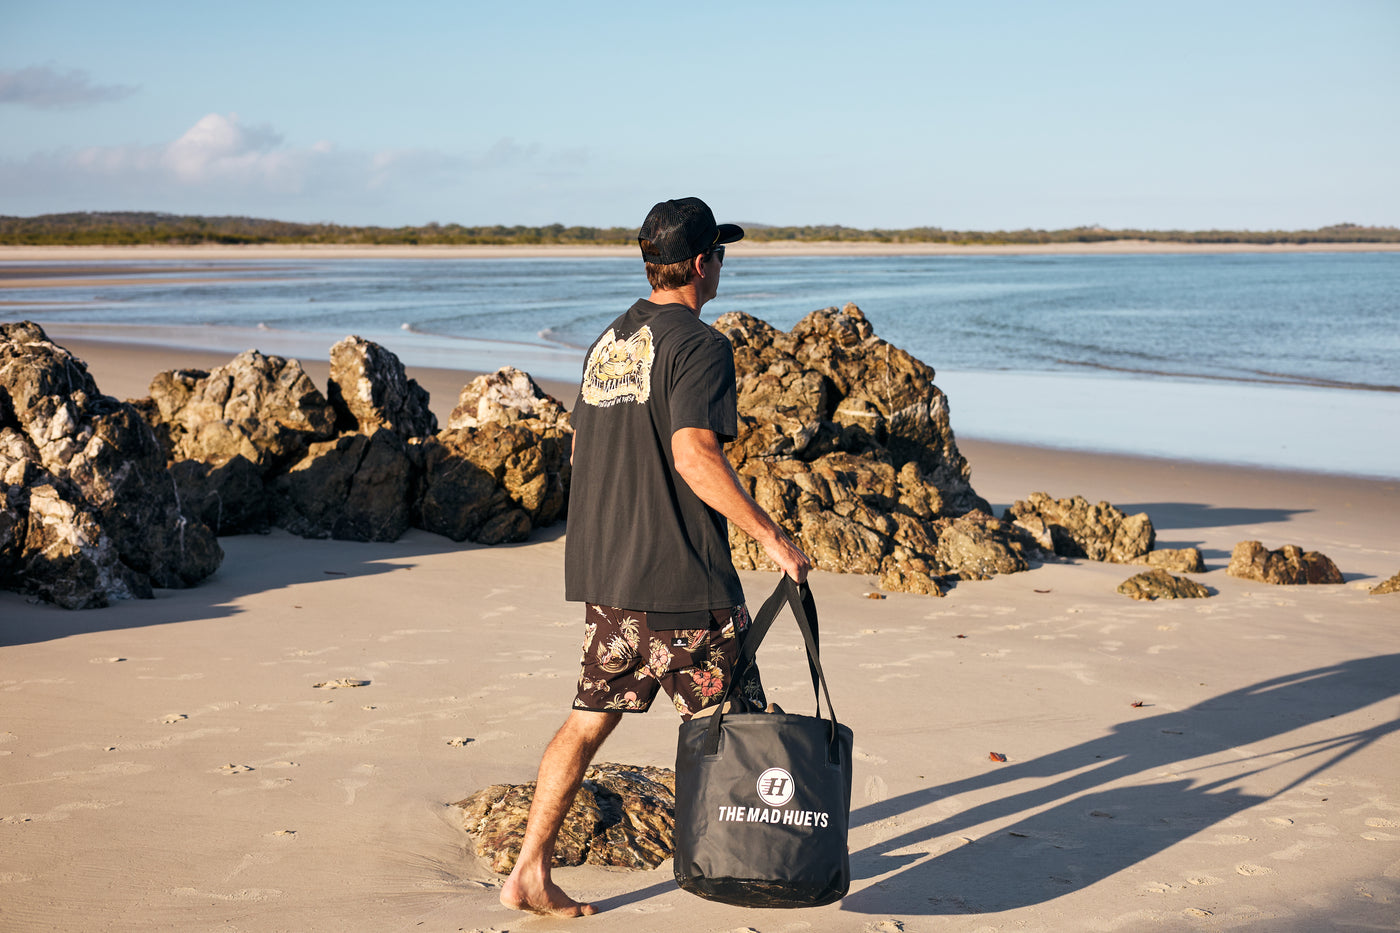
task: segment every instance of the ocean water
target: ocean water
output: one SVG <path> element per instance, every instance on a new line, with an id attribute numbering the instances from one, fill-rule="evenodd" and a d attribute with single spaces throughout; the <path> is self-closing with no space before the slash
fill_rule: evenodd
<path id="1" fill-rule="evenodd" d="M 726 311 L 745 311 L 785 330 L 813 309 L 855 301 L 880 336 L 936 367 L 959 435 L 1077 448 L 1400 478 L 1400 253 L 850 257 L 746 257 L 735 248 L 727 256 L 719 297 L 704 308 L 707 321 Z M 172 271 L 119 284 L 5 291 L 4 319 L 29 318 L 66 333 L 238 352 L 243 349 L 324 358 L 329 345 L 351 332 L 382 343 L 409 363 L 470 370 L 514 365 L 545 378 L 576 379 L 584 347 L 632 300 L 647 293 L 639 262 L 630 259 L 418 259 L 160 263 Z"/>

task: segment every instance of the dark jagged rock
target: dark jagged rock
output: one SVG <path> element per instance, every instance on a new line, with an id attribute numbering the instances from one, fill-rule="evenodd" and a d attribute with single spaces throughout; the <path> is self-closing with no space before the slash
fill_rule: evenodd
<path id="1" fill-rule="evenodd" d="M 579 793 L 564 820 L 554 854 L 553 867 L 588 864 L 634 869 L 653 869 L 674 853 L 674 773 L 667 769 L 604 763 L 587 769 Z M 508 875 L 518 858 L 535 784 L 492 785 L 453 805 L 464 809 L 465 830 L 475 838 L 477 855 L 485 858 L 493 871 Z"/>
<path id="2" fill-rule="evenodd" d="M 0 325 L 0 433 L 0 470 L 5 476 L 10 545 L 3 563 L 13 569 L 0 583 L 72 607 L 104 606 L 111 599 L 150 595 L 152 587 L 185 587 L 196 583 L 216 570 L 223 556 L 212 533 L 183 508 L 166 463 L 165 451 L 135 407 L 102 394 L 81 361 L 49 340 L 39 326 L 27 323 Z M 15 549 L 22 525 L 24 544 Z"/>
<path id="3" fill-rule="evenodd" d="M 1344 584 L 1344 578 L 1333 562 L 1323 554 L 1315 551 L 1304 552 L 1298 545 L 1285 545 L 1277 550 L 1268 550 L 1260 541 L 1243 541 L 1235 545 L 1227 570 L 1228 575 L 1275 585 L 1302 584 Z"/>
<path id="4" fill-rule="evenodd" d="M 1369 591 L 1371 595 L 1382 595 L 1400 592 L 1400 571 L 1397 574 L 1377 585 Z"/>
<path id="5" fill-rule="evenodd" d="M 1153 549 L 1155 534 L 1150 518 L 1144 513 L 1130 516 L 1106 502 L 1091 504 L 1081 496 L 1056 499 L 1043 492 L 1033 492 L 1027 501 L 1017 501 L 1004 513 L 1004 518 L 1026 531 L 1042 549 L 1059 555 L 1120 563 L 1133 563 L 1146 556 Z"/>
<path id="6" fill-rule="evenodd" d="M 163 439 L 181 495 L 205 524 L 220 535 L 265 531 L 272 523 L 272 497 L 267 487 L 271 477 L 303 458 L 312 444 L 334 438 L 334 412 L 298 362 L 249 350 L 213 371 L 177 370 L 157 374 L 150 385 L 150 397 L 137 403 L 152 426 Z"/>
<path id="7" fill-rule="evenodd" d="M 547 427 L 540 422 L 490 423 L 443 432 L 423 442 L 424 464 L 418 526 L 458 541 L 469 539 L 488 544 L 525 540 L 533 527 L 545 526 L 562 517 L 566 508 L 571 435 L 560 427 Z"/>
<path id="8" fill-rule="evenodd" d="M 277 525 L 303 537 L 366 541 L 396 541 L 411 525 L 410 491 L 414 476 L 413 462 L 405 442 L 394 432 L 382 428 L 371 435 L 345 434 L 335 440 L 312 444 L 305 457 L 273 482 Z"/>
<path id="9" fill-rule="evenodd" d="M 739 434 L 726 451 L 749 494 L 787 529 L 819 568 L 840 572 L 879 574 L 884 587 L 926 593 L 942 592 L 941 578 L 982 579 L 989 574 L 1026 570 L 1022 534 L 990 516 L 990 506 L 972 490 L 967 463 L 958 451 L 948 417 L 948 400 L 934 383 L 934 369 L 876 336 L 860 309 L 850 304 L 811 313 L 786 334 L 742 312 L 722 315 L 714 324 L 734 344 L 740 420 Z M 757 543 L 732 527 L 729 543 L 739 569 L 774 569 Z"/>
<path id="10" fill-rule="evenodd" d="M 1145 600 L 1191 598 L 1205 598 L 1211 595 L 1209 589 L 1194 581 L 1173 575 L 1162 569 L 1155 569 L 1140 573 L 1128 579 L 1118 586 L 1117 591 L 1134 599 Z"/>
<path id="11" fill-rule="evenodd" d="M 423 475 L 417 525 L 457 541 L 468 540 L 489 544 L 525 541 L 533 527 L 548 526 L 564 516 L 567 506 L 572 437 L 568 414 L 558 401 L 543 391 L 528 374 L 507 366 L 492 374 L 480 376 L 464 387 L 445 431 L 423 441 Z"/>
<path id="12" fill-rule="evenodd" d="M 330 351 L 330 372 L 327 395 L 336 416 L 336 426 L 339 431 L 370 434 L 379 429 L 387 429 L 405 440 L 432 435 L 437 432 L 437 420 L 429 407 L 429 393 L 407 376 L 399 358 L 386 348 L 357 336 L 349 336 L 335 344 Z"/>

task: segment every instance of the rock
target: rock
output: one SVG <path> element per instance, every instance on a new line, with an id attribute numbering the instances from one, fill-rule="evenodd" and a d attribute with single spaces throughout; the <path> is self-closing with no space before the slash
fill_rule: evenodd
<path id="1" fill-rule="evenodd" d="M 272 525 L 272 496 L 267 488 L 263 471 L 243 455 L 237 455 L 222 463 L 197 460 L 175 461 L 170 468 L 184 505 L 217 535 L 263 533 Z"/>
<path id="2" fill-rule="evenodd" d="M 268 486 L 271 478 L 305 456 L 310 445 L 335 437 L 335 415 L 330 405 L 297 361 L 248 350 L 214 371 L 176 370 L 158 374 L 151 383 L 149 398 L 136 403 L 164 442 L 180 495 L 216 534 L 236 534 L 266 531 L 273 521 L 272 496 Z"/>
<path id="3" fill-rule="evenodd" d="M 111 538 L 104 532 L 93 512 L 59 489 L 59 483 L 47 482 L 32 486 L 0 488 L 0 583 L 67 609 L 101 608 L 110 604 L 110 600 L 153 596 L 149 580 L 123 564 Z"/>
<path id="4" fill-rule="evenodd" d="M 1155 569 L 1137 574 L 1120 584 L 1117 591 L 1134 599 L 1145 600 L 1191 598 L 1205 598 L 1211 595 L 1207 588 L 1191 580 L 1173 575 L 1162 569 Z"/>
<path id="5" fill-rule="evenodd" d="M 548 525 L 562 517 L 566 510 L 572 436 L 565 421 L 551 426 L 537 419 L 506 424 L 497 422 L 445 431 L 423 441 L 423 478 L 416 525 L 458 541 L 469 539 L 489 544 L 526 540 L 532 528 Z"/>
<path id="6" fill-rule="evenodd" d="M 1317 551 L 1304 552 L 1298 545 L 1286 545 L 1277 550 L 1267 550 L 1260 541 L 1242 541 L 1235 546 L 1227 570 L 1228 575 L 1270 584 L 1344 584 L 1343 576 L 1332 561 Z"/>
<path id="7" fill-rule="evenodd" d="M 1196 547 L 1179 549 L 1153 549 L 1146 554 L 1132 560 L 1131 563 L 1143 564 L 1171 572 L 1192 573 L 1201 573 L 1207 571 L 1200 551 Z"/>
<path id="8" fill-rule="evenodd" d="M 672 856 L 674 849 L 674 773 L 666 769 L 604 763 L 588 768 L 576 799 L 565 817 L 552 862 L 554 867 L 588 864 L 635 869 L 653 869 Z M 518 857 L 535 784 L 492 785 L 453 805 L 463 808 L 465 828 L 476 840 L 476 854 L 488 860 L 491 870 L 508 875 Z"/>
<path id="9" fill-rule="evenodd" d="M 406 443 L 394 432 L 381 428 L 371 435 L 347 434 L 334 440 L 312 444 L 305 457 L 273 482 L 277 525 L 304 537 L 365 541 L 395 541 L 410 527 L 411 511 L 410 492 L 416 471 Z"/>
<path id="10" fill-rule="evenodd" d="M 1129 516 L 1105 501 L 1092 505 L 1081 496 L 1058 500 L 1042 492 L 1035 492 L 1025 501 L 1017 501 L 1004 513 L 1004 519 L 1020 527 L 1043 548 L 1048 542 L 1050 551 L 1058 555 L 1121 563 L 1132 563 L 1148 554 L 1153 548 L 1155 534 L 1149 517 L 1144 513 Z"/>
<path id="11" fill-rule="evenodd" d="M 996 574 L 1008 574 L 1026 570 L 1028 565 L 1023 553 L 1024 543 L 1007 524 L 979 511 L 952 520 L 944 519 L 936 523 L 938 538 L 936 553 L 939 564 L 949 568 L 955 568 L 962 579 L 985 580 Z"/>
<path id="12" fill-rule="evenodd" d="M 488 423 L 508 424 L 523 421 L 537 422 L 546 427 L 568 427 L 568 414 L 562 404 L 540 388 L 528 374 L 512 367 L 503 367 L 495 373 L 479 376 L 462 389 L 457 405 L 449 416 L 447 430 L 452 431 L 467 427 L 478 427 Z"/>
<path id="13" fill-rule="evenodd" d="M 1400 571 L 1397 574 L 1377 585 L 1370 590 L 1370 595 L 1383 595 L 1393 593 L 1400 592 Z M 0 532 L 1 539 L 4 532 Z"/>
<path id="14" fill-rule="evenodd" d="M 389 430 L 403 439 L 429 436 L 437 432 L 437 421 L 429 407 L 429 393 L 406 375 L 403 365 L 395 354 L 379 345 L 356 336 L 349 336 L 335 344 L 330 351 L 330 372 L 327 396 L 336 417 L 336 428 L 342 432 L 355 432 L 369 435 L 380 429 Z"/>
<path id="15" fill-rule="evenodd" d="M 335 437 L 335 412 L 298 362 L 249 350 L 213 371 L 178 370 L 157 375 L 149 388 L 157 422 L 169 436 L 172 460 L 194 459 L 218 465 L 240 454 L 268 474 L 303 458 L 310 444 Z"/>
<path id="16" fill-rule="evenodd" d="M 991 508 L 971 488 L 967 463 L 958 451 L 949 422 L 947 399 L 934 383 L 934 369 L 877 337 L 859 307 L 813 311 L 786 334 L 742 312 L 722 315 L 714 324 L 734 344 L 740 420 L 739 434 L 725 449 L 746 490 L 790 532 L 818 568 L 840 572 L 881 574 L 882 586 L 920 592 L 940 591 L 942 578 L 980 579 L 993 572 L 1025 570 L 1023 534 L 1006 523 L 975 520 L 975 528 L 953 521 Z M 739 569 L 773 569 L 760 546 L 732 527 L 729 543 Z M 940 549 L 940 533 L 951 538 Z"/>
<path id="17" fill-rule="evenodd" d="M 111 599 L 150 595 L 151 588 L 192 586 L 216 570 L 223 556 L 212 533 L 183 509 L 160 442 L 135 407 L 102 394 L 80 360 L 50 341 L 38 325 L 27 323 L 0 325 L 0 470 L 5 477 L 11 539 L 5 563 L 15 570 L 0 583 L 72 607 L 104 606 Z M 25 542 L 15 554 L 21 523 Z"/>
<path id="18" fill-rule="evenodd" d="M 880 574 L 880 586 L 886 590 L 941 597 L 947 594 L 939 580 L 925 571 L 914 570 L 894 563 L 890 569 Z M 878 594 L 867 594 L 870 599 L 882 599 L 886 597 Z"/>

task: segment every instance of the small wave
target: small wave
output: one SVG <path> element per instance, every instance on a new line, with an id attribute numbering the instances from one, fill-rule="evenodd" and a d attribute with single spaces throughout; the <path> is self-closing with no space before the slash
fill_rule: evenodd
<path id="1" fill-rule="evenodd" d="M 580 344 L 561 338 L 555 329 L 547 327 L 537 332 L 537 336 L 542 340 L 553 345 L 569 349 L 580 350 L 586 350 L 588 345 Z"/>
<path id="2" fill-rule="evenodd" d="M 274 329 L 264 322 L 258 322 L 255 329 L 261 331 L 270 331 Z"/>

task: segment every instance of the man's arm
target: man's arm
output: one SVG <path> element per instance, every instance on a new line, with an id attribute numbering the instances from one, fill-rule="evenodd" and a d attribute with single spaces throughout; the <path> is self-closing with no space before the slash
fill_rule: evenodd
<path id="1" fill-rule="evenodd" d="M 744 489 L 726 456 L 715 432 L 699 428 L 681 428 L 673 434 L 671 444 L 676 471 L 698 497 L 756 540 L 782 571 L 798 582 L 804 581 L 811 566 L 810 560 Z"/>

